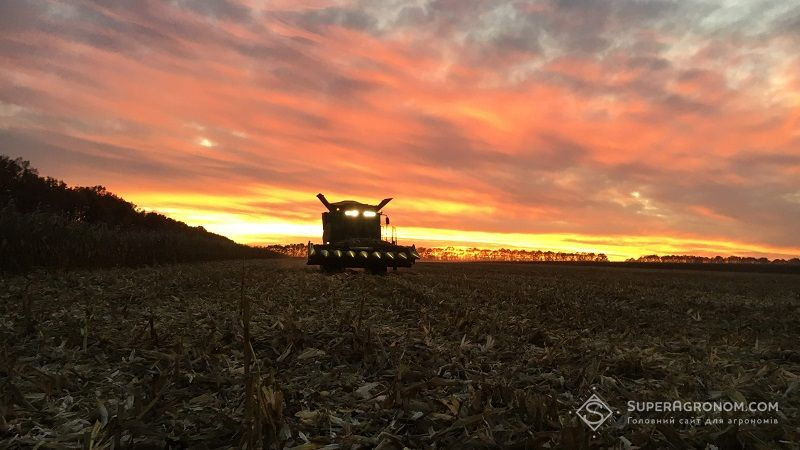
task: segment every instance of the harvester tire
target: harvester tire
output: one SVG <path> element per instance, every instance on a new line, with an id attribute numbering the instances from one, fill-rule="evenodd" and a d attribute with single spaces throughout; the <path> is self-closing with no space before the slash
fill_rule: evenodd
<path id="1" fill-rule="evenodd" d="M 321 271 L 326 274 L 332 274 L 336 273 L 344 271 L 343 270 L 343 269 L 340 265 L 332 264 L 324 264 L 320 266 Z"/>
<path id="2" fill-rule="evenodd" d="M 387 273 L 387 266 L 372 266 L 368 268 L 369 272 L 374 275 L 385 274 Z"/>

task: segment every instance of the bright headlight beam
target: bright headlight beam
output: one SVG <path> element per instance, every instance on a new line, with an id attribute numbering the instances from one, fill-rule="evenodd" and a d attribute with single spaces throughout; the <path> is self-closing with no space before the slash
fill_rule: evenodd
<path id="1" fill-rule="evenodd" d="M 363 213 L 362 213 L 364 217 L 374 217 L 378 214 L 376 212 L 372 211 L 363 211 Z"/>
<path id="2" fill-rule="evenodd" d="M 348 210 L 343 213 L 347 216 L 352 217 L 357 217 L 359 213 L 359 211 L 357 210 Z"/>

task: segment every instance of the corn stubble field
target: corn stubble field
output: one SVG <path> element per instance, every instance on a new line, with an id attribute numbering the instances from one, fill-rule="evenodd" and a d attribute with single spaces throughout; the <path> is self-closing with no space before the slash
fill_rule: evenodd
<path id="1" fill-rule="evenodd" d="M 151 268 L 64 272 L 3 278 L 0 293 L 0 448 L 382 448 L 797 448 L 799 431 L 800 335 L 800 275 L 507 264 L 419 264 L 413 269 L 378 277 L 352 271 L 324 276 L 295 259 L 174 265 Z M 778 419 L 777 425 L 628 425 L 627 401 L 701 401 L 725 399 L 779 402 L 779 412 L 734 416 Z M 600 428 L 596 436 L 569 411 L 577 409 L 594 387 L 619 413 Z M 645 417 L 692 417 L 689 413 L 662 413 Z"/>

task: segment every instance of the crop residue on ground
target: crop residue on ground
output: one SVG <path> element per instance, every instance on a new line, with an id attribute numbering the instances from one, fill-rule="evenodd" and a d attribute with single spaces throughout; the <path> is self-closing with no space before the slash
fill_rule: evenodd
<path id="1" fill-rule="evenodd" d="M 157 448 L 172 447 L 213 448 L 268 442 L 272 448 L 401 448 L 533 447 L 704 448 L 707 443 L 768 448 L 798 446 L 800 277 L 795 275 L 668 271 L 598 267 L 479 264 L 420 264 L 413 269 L 378 277 L 350 271 L 325 277 L 293 259 L 192 264 L 144 268 L 41 274 L 0 279 L 0 447 L 85 448 Z M 731 426 L 629 425 L 627 401 L 709 401 L 724 399 L 780 403 L 776 424 Z M 571 413 L 594 386 L 619 413 L 594 433 Z"/>

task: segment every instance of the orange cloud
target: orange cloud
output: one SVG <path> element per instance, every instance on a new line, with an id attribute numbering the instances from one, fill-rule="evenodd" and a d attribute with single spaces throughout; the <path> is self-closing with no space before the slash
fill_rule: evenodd
<path id="1" fill-rule="evenodd" d="M 314 238 L 319 232 L 316 192 L 371 201 L 392 195 L 398 199 L 389 208 L 410 239 L 468 245 L 528 246 L 606 252 L 618 258 L 648 253 L 727 253 L 784 256 L 800 254 L 795 225 L 799 221 L 800 109 L 796 34 L 777 18 L 770 3 L 737 25 L 724 22 L 712 9 L 686 3 L 666 9 L 660 3 L 614 0 L 586 5 L 552 2 L 524 8 L 512 3 L 387 4 L 378 2 L 200 2 L 181 4 L 147 2 L 134 6 L 86 3 L 41 5 L 25 1 L 5 6 L 0 31 L 0 143 L 7 154 L 25 156 L 45 173 L 79 184 L 102 184 L 136 203 L 247 242 L 272 242 Z"/>

